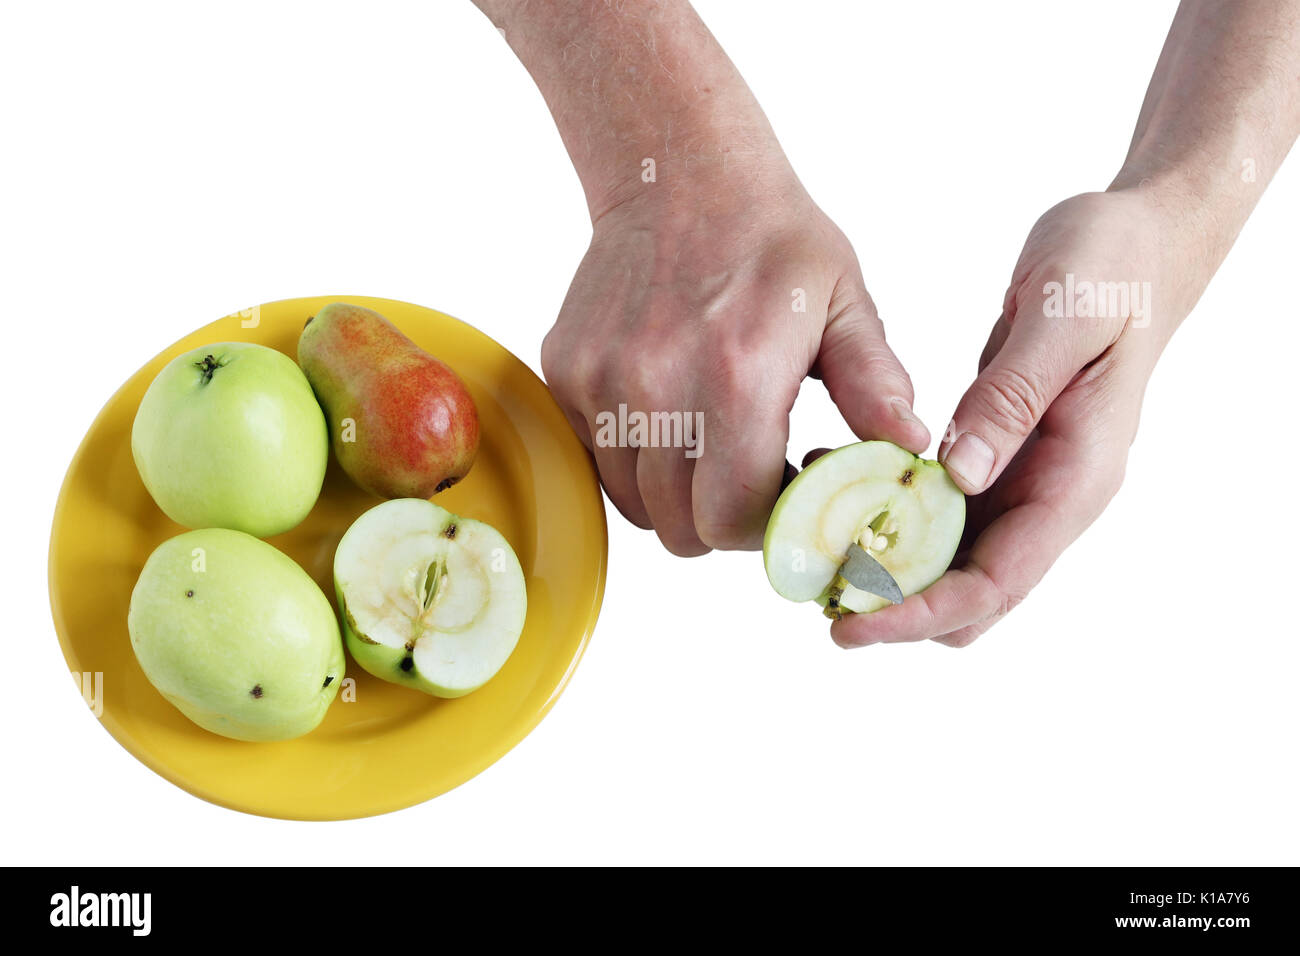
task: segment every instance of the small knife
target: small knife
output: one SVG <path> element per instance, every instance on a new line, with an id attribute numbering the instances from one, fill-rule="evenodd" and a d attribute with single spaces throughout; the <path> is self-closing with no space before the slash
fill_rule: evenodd
<path id="1" fill-rule="evenodd" d="M 887 570 L 873 557 L 856 542 L 849 546 L 846 559 L 839 569 L 839 574 L 855 588 L 888 600 L 894 604 L 901 604 L 904 598 L 899 586 Z"/>

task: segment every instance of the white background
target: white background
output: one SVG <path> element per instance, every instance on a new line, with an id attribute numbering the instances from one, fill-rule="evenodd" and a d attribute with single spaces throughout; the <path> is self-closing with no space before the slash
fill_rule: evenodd
<path id="1" fill-rule="evenodd" d="M 7 3 L 0 26 L 4 475 L 6 644 L 2 829 L 5 860 L 30 863 L 659 863 L 690 862 L 1295 864 L 1297 860 L 1297 694 L 1295 438 L 1300 159 L 1283 168 L 1206 295 L 1156 370 L 1125 487 L 1107 512 L 1010 618 L 963 652 L 929 644 L 840 651 L 813 607 L 789 604 L 770 591 L 756 553 L 676 560 L 610 509 L 610 569 L 604 611 L 586 657 L 556 709 L 520 746 L 475 780 L 432 802 L 378 819 L 324 825 L 265 820 L 208 805 L 155 776 L 98 727 L 71 683 L 49 619 L 45 573 L 50 519 L 64 470 L 101 404 L 144 361 L 191 329 L 256 302 L 323 293 L 372 294 L 427 304 L 473 322 L 532 364 L 590 234 L 581 192 L 541 98 L 499 35 L 468 1 L 430 3 Z M 917 384 L 917 411 L 938 436 L 969 380 L 1029 225 L 1056 200 L 1107 184 L 1120 163 L 1174 3 L 873 4 L 700 1 L 699 10 L 752 85 L 810 191 L 853 240 L 893 343 Z M 816 382 L 807 384 L 795 413 L 791 454 L 850 439 Z"/>

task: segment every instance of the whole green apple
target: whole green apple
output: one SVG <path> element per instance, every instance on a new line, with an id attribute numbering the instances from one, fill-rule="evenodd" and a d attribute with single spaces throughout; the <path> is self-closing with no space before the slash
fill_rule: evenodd
<path id="1" fill-rule="evenodd" d="M 339 629 L 332 607 L 320 588 L 294 561 L 270 545 L 243 532 L 214 528 L 183 533 L 163 543 L 148 558 L 131 596 L 127 627 L 133 650 L 147 678 L 162 695 L 192 721 L 207 730 L 236 739 L 254 741 L 285 740 L 312 731 L 323 718 L 343 679 L 345 662 Z"/>
<path id="2" fill-rule="evenodd" d="M 219 343 L 188 351 L 165 366 L 146 391 L 134 420 L 131 443 L 135 464 L 148 491 L 167 516 L 187 528 L 228 527 L 264 538 L 291 529 L 304 519 L 319 496 L 328 459 L 329 440 L 325 418 L 305 377 L 293 360 L 276 350 L 252 343 Z"/>

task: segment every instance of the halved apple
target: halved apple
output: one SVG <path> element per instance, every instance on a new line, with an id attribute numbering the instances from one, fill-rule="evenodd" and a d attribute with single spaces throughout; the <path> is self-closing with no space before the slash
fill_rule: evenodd
<path id="1" fill-rule="evenodd" d="M 505 538 L 488 524 L 457 516 L 425 499 L 407 498 L 387 501 L 362 514 L 342 537 L 335 556 L 334 578 L 348 649 L 363 669 L 380 678 L 444 698 L 460 697 L 482 686 L 500 670 L 516 646 L 526 617 L 526 585 L 519 561 Z"/>
<path id="2" fill-rule="evenodd" d="M 836 618 L 842 611 L 871 612 L 889 604 L 887 599 L 856 589 L 837 574 L 851 543 L 856 542 L 890 572 L 905 596 L 921 591 L 939 578 L 948 567 L 957 548 L 965 522 L 965 497 L 939 462 L 922 459 L 889 442 L 871 441 L 846 446 L 823 455 L 800 473 L 778 498 L 763 539 L 766 574 L 777 593 L 793 601 L 818 601 Z"/>

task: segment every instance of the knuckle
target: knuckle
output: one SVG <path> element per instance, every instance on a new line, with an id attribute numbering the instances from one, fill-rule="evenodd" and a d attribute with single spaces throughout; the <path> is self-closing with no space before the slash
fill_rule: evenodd
<path id="1" fill-rule="evenodd" d="M 1126 464 L 1123 460 L 1116 464 L 1100 469 L 1089 484 L 1089 495 L 1097 504 L 1097 515 L 1113 499 L 1120 489 L 1124 480 L 1126 471 Z"/>
<path id="2" fill-rule="evenodd" d="M 576 346 L 552 329 L 543 340 L 541 351 L 541 364 L 544 377 L 552 390 L 581 406 L 590 400 L 600 377 L 597 357 L 591 350 L 581 346 Z"/>
<path id="3" fill-rule="evenodd" d="M 1008 433 L 1020 435 L 1028 434 L 1037 424 L 1047 407 L 1045 391 L 1035 378 L 1009 368 L 1000 368 L 986 373 L 985 380 L 977 398 L 979 411 L 999 429 Z"/>
<path id="4" fill-rule="evenodd" d="M 971 636 L 971 640 L 1008 614 L 1026 598 L 1029 592 L 1029 587 L 1011 585 L 995 580 L 988 572 L 974 566 L 983 580 L 983 586 L 991 599 L 992 610 L 976 623 L 977 631 Z"/>
<path id="5" fill-rule="evenodd" d="M 611 377 L 608 364 L 598 352 L 587 348 L 580 348 L 569 354 L 563 371 L 559 373 L 559 378 L 582 405 L 583 409 L 595 409 L 606 399 L 608 383 Z"/>
<path id="6" fill-rule="evenodd" d="M 1119 491 L 1123 483 L 1126 469 L 1122 462 L 1119 466 L 1109 469 L 1105 472 L 1101 482 L 1101 498 L 1105 503 L 1109 503 Z"/>
<path id="7" fill-rule="evenodd" d="M 742 398 L 748 401 L 758 400 L 761 392 L 761 367 L 747 351 L 739 348 L 726 348 L 718 351 L 715 358 L 710 364 L 708 373 L 710 386 L 715 394 L 726 399 Z"/>
<path id="8" fill-rule="evenodd" d="M 541 344 L 540 358 L 544 375 L 549 381 L 560 369 L 560 355 L 562 347 L 556 331 L 553 327 L 544 337 Z"/>
<path id="9" fill-rule="evenodd" d="M 652 351 L 642 348 L 633 348 L 617 362 L 617 377 L 621 394 L 627 395 L 635 405 L 645 404 L 654 405 L 663 389 L 665 372 L 659 360 Z"/>
<path id="10" fill-rule="evenodd" d="M 855 374 L 861 382 L 872 383 L 872 388 L 879 388 L 891 397 L 902 397 L 911 402 L 914 398 L 913 384 L 906 370 L 902 368 L 893 352 L 882 340 L 867 349 L 864 356 L 856 363 Z"/>
<path id="11" fill-rule="evenodd" d="M 541 345 L 540 358 L 543 375 L 549 384 L 560 387 L 571 386 L 580 380 L 585 362 L 590 359 L 585 350 L 557 327 L 552 328 L 544 337 Z"/>
<path id="12" fill-rule="evenodd" d="M 987 620 L 989 624 L 1003 618 L 1022 602 L 1027 595 L 1023 593 L 1014 592 L 1003 590 L 1000 596 L 999 606 Z"/>

